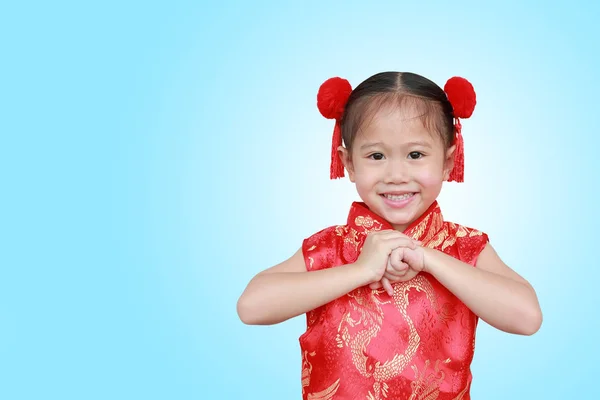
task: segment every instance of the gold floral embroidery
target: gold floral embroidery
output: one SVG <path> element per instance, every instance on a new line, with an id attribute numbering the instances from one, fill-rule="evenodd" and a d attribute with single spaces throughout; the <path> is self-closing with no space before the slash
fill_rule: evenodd
<path id="1" fill-rule="evenodd" d="M 432 217 L 432 220 L 431 225 L 428 230 L 427 235 L 424 241 L 429 241 L 431 237 L 433 237 L 437 232 L 441 231 L 444 226 L 444 221 L 441 212 L 438 206 L 434 212 L 435 217 Z"/>
<path id="2" fill-rule="evenodd" d="M 452 223 L 452 227 L 455 228 L 457 228 L 456 233 L 456 237 L 463 237 L 467 236 L 467 229 L 463 226 L 457 226 L 456 224 Z"/>
<path id="3" fill-rule="evenodd" d="M 302 388 L 303 396 L 306 392 L 306 388 L 310 385 L 310 377 L 313 369 L 312 365 L 308 360 L 308 356 L 314 357 L 317 354 L 314 352 L 303 351 L 302 359 L 302 363 L 303 367 L 302 372 Z M 329 400 L 333 398 L 339 387 L 340 379 L 337 379 L 334 383 L 324 390 L 319 392 L 313 393 L 309 393 L 306 397 L 310 400 Z"/>
<path id="4" fill-rule="evenodd" d="M 475 229 L 471 229 L 473 230 L 470 230 L 469 237 L 482 236 L 483 234 L 484 233 Z"/>
<path id="5" fill-rule="evenodd" d="M 360 241 L 358 237 L 358 234 L 356 230 L 352 228 L 351 227 L 347 235 L 344 239 L 344 242 L 353 245 L 356 250 L 358 251 L 360 245 Z"/>
<path id="6" fill-rule="evenodd" d="M 431 212 L 426 215 L 419 223 L 405 232 L 408 235 L 415 239 L 419 240 L 424 243 L 431 241 L 442 229 L 444 225 L 444 220 L 438 205 L 436 205 Z"/>
<path id="7" fill-rule="evenodd" d="M 358 251 L 360 243 L 357 232 L 354 228 L 347 226 L 337 226 L 335 230 L 336 235 L 344 238 L 344 243 L 349 243 Z"/>
<path id="8" fill-rule="evenodd" d="M 369 216 L 358 216 L 355 220 L 355 222 L 356 226 L 365 228 L 363 229 L 365 230 L 361 233 L 368 234 L 373 231 L 377 231 L 381 230 L 383 226 L 381 222 L 373 220 L 373 218 Z"/>
<path id="9" fill-rule="evenodd" d="M 338 378 L 333 384 L 326 389 L 322 391 L 316 393 L 312 393 L 308 394 L 307 399 L 310 400 L 329 400 L 333 398 L 339 388 L 340 379 Z"/>
<path id="10" fill-rule="evenodd" d="M 358 216 L 354 221 L 355 226 L 361 228 L 358 230 L 353 227 L 344 226 L 336 228 L 336 235 L 344 237 L 344 242 L 353 246 L 356 251 L 360 250 L 361 245 L 364 241 L 364 236 L 365 236 L 372 232 L 381 230 L 384 225 L 380 222 L 375 220 L 369 216 Z"/>
<path id="11" fill-rule="evenodd" d="M 442 243 L 443 243 L 446 238 L 448 233 L 446 229 L 443 229 L 434 236 L 428 241 L 423 242 L 427 247 L 432 248 L 436 248 Z"/>
<path id="12" fill-rule="evenodd" d="M 464 396 L 468 391 L 470 386 L 470 382 L 469 384 L 468 382 L 464 389 L 452 400 L 462 400 Z"/>
<path id="13" fill-rule="evenodd" d="M 313 357 L 317 354 L 314 352 L 309 353 L 305 350 L 302 355 L 302 390 L 304 395 L 305 389 L 310 383 L 310 379 L 311 373 L 313 368 L 311 363 L 308 360 L 308 355 Z"/>
<path id="14" fill-rule="evenodd" d="M 441 248 L 442 252 L 443 251 L 447 248 L 454 245 L 456 242 L 457 241 L 457 237 L 453 235 L 446 237 L 446 240 L 442 243 Z"/>
<path id="15" fill-rule="evenodd" d="M 423 235 L 430 219 L 431 219 L 431 214 L 428 214 L 419 224 L 412 229 L 412 233 L 409 235 L 414 239 L 415 239 L 419 240 Z"/>
<path id="16" fill-rule="evenodd" d="M 434 400 L 438 398 L 440 391 L 440 386 L 445 377 L 445 373 L 442 369 L 440 372 L 440 360 L 436 360 L 434 370 L 432 373 L 426 373 L 429 367 L 430 361 L 426 360 L 423 371 L 419 371 L 416 365 L 413 365 L 412 368 L 415 373 L 415 381 L 411 382 L 412 393 L 408 400 Z M 447 359 L 442 362 L 445 363 L 449 363 L 451 359 Z"/>

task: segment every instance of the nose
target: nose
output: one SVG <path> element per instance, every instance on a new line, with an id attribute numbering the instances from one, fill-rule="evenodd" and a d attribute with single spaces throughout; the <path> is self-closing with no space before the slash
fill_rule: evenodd
<path id="1" fill-rule="evenodd" d="M 406 183 L 409 179 L 409 174 L 408 167 L 404 161 L 400 159 L 389 159 L 386 166 L 384 183 L 393 184 Z"/>

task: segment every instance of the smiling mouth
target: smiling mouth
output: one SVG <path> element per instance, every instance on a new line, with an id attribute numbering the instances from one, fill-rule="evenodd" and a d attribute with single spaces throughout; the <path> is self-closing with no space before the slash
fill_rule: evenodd
<path id="1" fill-rule="evenodd" d="M 411 193 L 397 194 L 391 194 L 387 193 L 381 194 L 381 196 L 387 198 L 388 200 L 395 201 L 399 201 L 406 200 L 410 198 L 416 194 L 417 193 L 412 192 Z"/>

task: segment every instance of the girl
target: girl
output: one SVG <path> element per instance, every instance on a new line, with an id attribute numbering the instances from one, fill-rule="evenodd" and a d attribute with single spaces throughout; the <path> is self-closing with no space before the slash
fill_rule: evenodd
<path id="1" fill-rule="evenodd" d="M 472 378 L 470 367 L 474 351 L 476 325 L 480 318 L 501 331 L 529 336 L 540 329 L 542 315 L 535 291 L 528 282 L 502 262 L 483 232 L 444 220 L 437 198 L 444 181 L 463 181 L 463 148 L 460 119 L 470 117 L 475 107 L 475 94 L 471 83 L 457 76 L 448 81 L 443 90 L 430 80 L 412 73 L 385 72 L 372 76 L 353 90 L 346 80 L 332 77 L 321 86 L 317 99 L 318 108 L 324 117 L 335 119 L 332 149 L 331 179 L 343 177 L 345 168 L 362 201 L 351 204 L 346 224 L 327 228 L 305 239 L 300 249 L 289 259 L 260 273 L 253 278 L 238 301 L 237 313 L 244 323 L 257 325 L 276 324 L 301 314 L 307 313 L 307 330 L 301 337 L 303 399 L 468 399 Z"/>

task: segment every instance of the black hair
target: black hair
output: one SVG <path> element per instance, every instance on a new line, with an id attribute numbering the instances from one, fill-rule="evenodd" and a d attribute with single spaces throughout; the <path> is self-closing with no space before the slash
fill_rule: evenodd
<path id="1" fill-rule="evenodd" d="M 413 73 L 405 72 L 383 72 L 374 75 L 364 81 L 353 90 L 346 105 L 341 121 L 341 129 L 344 145 L 350 151 L 357 134 L 364 125 L 368 118 L 372 118 L 382 107 L 389 106 L 394 103 L 400 107 L 408 106 L 417 110 L 417 114 L 428 131 L 438 133 L 447 149 L 454 144 L 454 138 L 453 109 L 443 89 L 429 79 Z"/>

